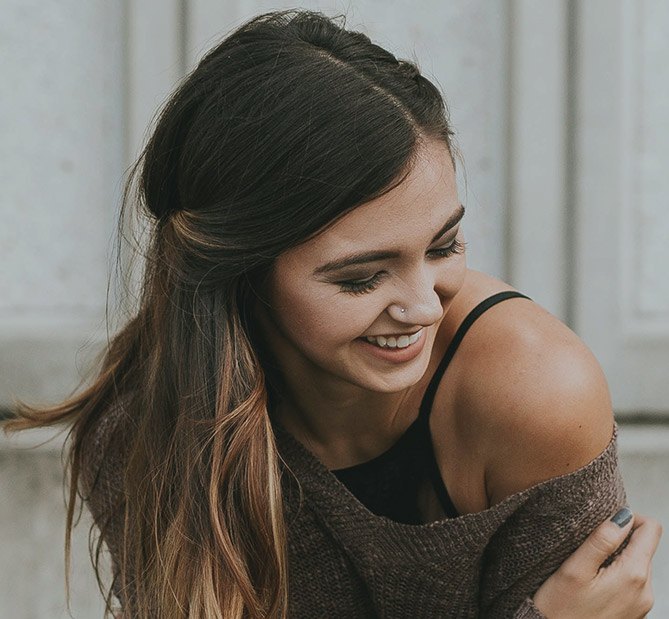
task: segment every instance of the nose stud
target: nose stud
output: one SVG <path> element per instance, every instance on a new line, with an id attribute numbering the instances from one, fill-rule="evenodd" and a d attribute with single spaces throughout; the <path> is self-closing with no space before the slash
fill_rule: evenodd
<path id="1" fill-rule="evenodd" d="M 398 305 L 399 304 L 392 304 L 388 309 L 390 316 L 396 320 L 400 320 L 405 321 L 407 314 L 407 309 Z"/>

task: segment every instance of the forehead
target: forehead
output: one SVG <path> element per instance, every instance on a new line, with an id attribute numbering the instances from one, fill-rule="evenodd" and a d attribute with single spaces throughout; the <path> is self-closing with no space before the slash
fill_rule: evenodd
<path id="1" fill-rule="evenodd" d="M 402 183 L 387 193 L 356 208 L 323 232 L 290 252 L 296 260 L 306 260 L 314 256 L 320 259 L 344 254 L 349 251 L 401 248 L 415 242 L 425 245 L 425 237 L 430 238 L 459 207 L 454 169 L 450 153 L 444 144 L 431 142 L 425 145 L 417 155 L 414 166 Z"/>

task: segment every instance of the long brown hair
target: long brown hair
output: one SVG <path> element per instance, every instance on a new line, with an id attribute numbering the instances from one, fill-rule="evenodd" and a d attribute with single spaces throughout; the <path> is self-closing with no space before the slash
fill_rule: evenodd
<path id="1" fill-rule="evenodd" d="M 325 16 L 304 10 L 263 14 L 246 23 L 209 52 L 177 89 L 160 114 L 154 132 L 128 180 L 120 223 L 129 207 L 151 220 L 138 308 L 108 344 L 90 381 L 76 396 L 50 409 L 17 404 L 17 417 L 5 425 L 10 430 L 63 423 L 70 424 L 68 462 L 70 489 L 67 517 L 66 557 L 77 498 L 87 501 L 101 535 L 93 557 L 97 574 L 103 542 L 112 554 L 115 577 L 107 596 L 107 610 L 112 612 L 112 593 L 121 600 L 126 618 L 191 618 L 285 617 L 289 609 L 287 530 L 283 512 L 280 458 L 275 445 L 268 401 L 275 384 L 254 329 L 253 306 L 259 301 L 258 286 L 280 253 L 305 241 L 354 208 L 402 181 L 423 138 L 440 139 L 451 148 L 451 135 L 442 96 L 418 69 Z"/>

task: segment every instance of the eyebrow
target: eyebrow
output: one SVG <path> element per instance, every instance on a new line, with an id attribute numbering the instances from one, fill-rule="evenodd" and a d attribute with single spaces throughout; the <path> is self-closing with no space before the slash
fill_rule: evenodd
<path id="1" fill-rule="evenodd" d="M 314 270 L 314 275 L 335 271 L 350 266 L 391 259 L 399 257 L 399 252 L 387 250 L 378 250 L 358 253 L 349 255 L 337 260 L 331 261 L 321 266 Z M 448 231 L 456 226 L 461 220 L 465 213 L 465 209 L 461 203 L 460 206 L 448 219 L 431 240 L 430 245 L 439 239 Z"/>

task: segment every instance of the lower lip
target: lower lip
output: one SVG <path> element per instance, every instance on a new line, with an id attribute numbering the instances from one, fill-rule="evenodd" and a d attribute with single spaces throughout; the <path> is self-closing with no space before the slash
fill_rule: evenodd
<path id="1" fill-rule="evenodd" d="M 382 348 L 369 342 L 365 339 L 361 338 L 357 340 L 365 350 L 379 359 L 393 363 L 402 363 L 410 361 L 417 357 L 423 349 L 426 337 L 423 330 L 419 339 L 415 342 L 404 348 Z"/>

